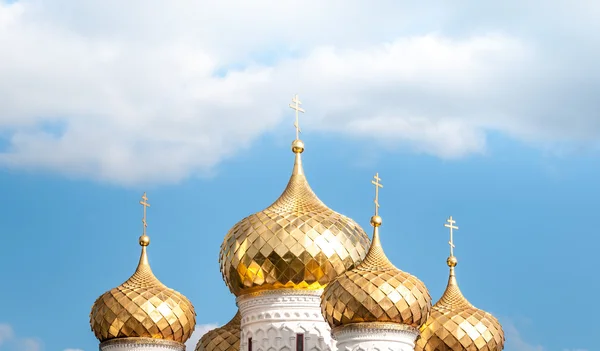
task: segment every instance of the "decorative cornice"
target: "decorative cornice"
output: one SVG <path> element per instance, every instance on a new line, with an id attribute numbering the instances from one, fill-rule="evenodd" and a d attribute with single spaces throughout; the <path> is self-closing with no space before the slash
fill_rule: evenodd
<path id="1" fill-rule="evenodd" d="M 323 292 L 323 289 L 314 290 L 302 289 L 277 289 L 273 290 L 266 290 L 253 292 L 244 294 L 237 297 L 238 302 L 242 301 L 246 299 L 261 296 L 270 296 L 274 295 L 279 296 L 279 295 L 283 296 L 287 296 L 291 295 L 298 296 L 304 295 L 311 296 L 321 296 Z"/>
<path id="2" fill-rule="evenodd" d="M 371 337 L 372 335 L 384 333 L 392 333 L 404 335 L 412 337 L 417 337 L 419 334 L 419 330 L 413 327 L 407 325 L 390 323 L 364 322 L 366 323 L 354 323 L 334 328 L 332 332 L 335 339 L 352 334 L 353 338 L 362 338 L 362 334 L 367 338 Z"/>
<path id="3" fill-rule="evenodd" d="M 291 289 L 286 290 L 265 291 L 258 294 L 249 294 L 243 295 L 237 298 L 237 304 L 244 319 L 250 315 L 259 312 L 265 312 L 269 311 L 273 313 L 282 312 L 281 309 L 293 308 L 287 312 L 308 309 L 318 311 L 319 318 L 323 318 L 320 311 L 320 298 L 322 291 L 296 290 Z"/>
<path id="4" fill-rule="evenodd" d="M 185 345 L 176 341 L 152 338 L 138 337 L 132 337 L 128 338 L 118 338 L 112 339 L 105 341 L 100 344 L 100 350 L 106 351 L 117 348 L 137 348 L 140 346 L 144 346 L 147 348 L 160 348 L 168 350 L 181 351 L 185 350 Z"/>

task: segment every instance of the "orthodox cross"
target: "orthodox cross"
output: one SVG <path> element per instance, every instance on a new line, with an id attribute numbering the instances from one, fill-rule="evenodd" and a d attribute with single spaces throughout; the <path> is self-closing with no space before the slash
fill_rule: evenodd
<path id="1" fill-rule="evenodd" d="M 375 203 L 375 215 L 378 216 L 378 209 L 380 205 L 379 206 L 378 200 L 378 196 L 379 188 L 383 188 L 383 185 L 380 183 L 381 179 L 381 177 L 380 179 L 377 172 L 376 175 L 374 177 L 374 179 L 376 179 L 371 181 L 374 186 L 375 184 L 375 188 L 376 192 L 374 203 Z"/>
<path id="2" fill-rule="evenodd" d="M 456 221 L 455 220 L 454 221 L 452 216 L 451 216 L 447 219 L 447 223 L 443 225 L 450 229 L 450 241 L 448 242 L 450 246 L 450 255 L 453 256 L 453 250 L 455 247 L 454 243 L 453 242 L 453 230 L 457 230 L 460 229 L 456 226 L 455 225 Z"/>
<path id="3" fill-rule="evenodd" d="M 145 191 L 140 202 L 141 206 L 142 204 L 144 209 L 143 214 L 143 220 L 142 218 L 143 226 L 143 235 L 146 235 L 146 229 L 147 225 L 146 218 L 146 209 L 151 206 L 150 205 L 147 201 L 148 199 L 146 193 Z"/>
<path id="4" fill-rule="evenodd" d="M 298 97 L 297 93 L 293 98 L 292 100 L 292 104 L 289 104 L 289 108 L 290 107 L 296 111 L 295 114 L 295 121 L 294 125 L 296 129 L 296 140 L 300 139 L 299 138 L 299 133 L 301 133 L 301 130 L 299 126 L 299 112 L 300 112 L 304 113 L 305 111 L 299 106 L 302 104 Z"/>

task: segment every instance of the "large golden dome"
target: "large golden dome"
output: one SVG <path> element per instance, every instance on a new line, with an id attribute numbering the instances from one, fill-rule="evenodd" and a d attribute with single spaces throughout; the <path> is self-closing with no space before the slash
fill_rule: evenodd
<path id="1" fill-rule="evenodd" d="M 353 267 L 364 258 L 369 242 L 368 237 L 360 226 L 351 219 L 328 208 L 316 195 L 309 186 L 302 167 L 301 153 L 304 149 L 303 143 L 298 139 L 291 145 L 296 157 L 292 174 L 287 186 L 281 196 L 270 206 L 241 220 L 227 234 L 221 247 L 220 258 L 220 265 L 223 276 L 232 293 L 237 296 L 257 291 L 279 289 L 322 289 L 338 275 Z"/>
<path id="2" fill-rule="evenodd" d="M 195 326 L 195 310 L 190 301 L 182 294 L 165 286 L 154 275 L 148 262 L 147 249 L 151 239 L 145 234 L 146 221 L 144 215 L 144 234 L 140 237 L 139 242 L 142 247 L 140 260 L 135 272 L 129 279 L 119 286 L 108 291 L 99 297 L 92 306 L 90 320 L 92 331 L 101 342 L 117 338 L 148 338 L 159 339 L 184 343 L 191 335 Z M 146 199 L 145 193 L 143 203 L 147 206 Z"/>
<path id="3" fill-rule="evenodd" d="M 476 308 L 468 302 L 459 289 L 454 271 L 457 261 L 454 256 L 450 256 L 447 262 L 450 267 L 450 274 L 447 287 L 442 297 L 432 308 L 430 316 L 421 329 L 421 334 L 416 343 L 415 351 L 501 351 L 504 346 L 504 333 L 500 324 L 496 318 L 489 313 Z"/>
<path id="4" fill-rule="evenodd" d="M 357 267 L 342 274 L 326 287 L 322 296 L 321 309 L 326 320 L 332 328 L 351 326 L 358 323 L 380 324 L 387 327 L 391 324 L 395 324 L 407 329 L 416 331 L 426 320 L 431 308 L 431 298 L 425 285 L 416 277 L 397 268 L 389 261 L 382 248 L 379 237 L 379 228 L 382 218 L 376 215 L 371 220 L 374 230 L 372 243 L 365 259 Z"/>
<path id="5" fill-rule="evenodd" d="M 204 334 L 197 344 L 195 350 L 196 351 L 240 351 L 241 321 L 241 316 L 239 310 L 230 322 L 219 328 L 214 329 Z"/>

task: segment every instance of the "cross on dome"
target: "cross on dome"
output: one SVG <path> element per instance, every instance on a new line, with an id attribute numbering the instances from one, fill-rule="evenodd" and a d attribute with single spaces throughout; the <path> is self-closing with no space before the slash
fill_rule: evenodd
<path id="1" fill-rule="evenodd" d="M 378 175 L 378 173 L 376 173 L 375 177 L 374 175 L 374 180 L 371 181 L 372 184 L 375 185 L 375 192 L 376 192 L 374 201 L 375 205 L 375 216 L 378 216 L 378 209 L 380 206 L 378 200 L 379 188 L 383 188 L 383 185 L 380 183 L 381 179 Z"/>
<path id="2" fill-rule="evenodd" d="M 142 221 L 143 225 L 143 236 L 146 236 L 146 229 L 147 225 L 146 216 L 147 213 L 146 212 L 147 208 L 151 206 L 150 205 L 148 202 L 148 198 L 146 194 L 146 192 L 143 193 L 142 199 L 140 202 L 140 203 L 143 207 L 143 217 Z"/>
<path id="3" fill-rule="evenodd" d="M 450 247 L 450 256 L 453 257 L 454 255 L 452 250 L 456 247 L 455 246 L 453 242 L 453 230 L 458 230 L 459 228 L 455 225 L 456 221 L 455 220 L 454 221 L 452 216 L 450 216 L 444 225 L 445 227 L 449 228 L 450 232 L 450 239 L 448 243 L 449 243 Z"/>
<path id="4" fill-rule="evenodd" d="M 289 103 L 289 107 L 295 110 L 295 121 L 294 125 L 296 129 L 296 140 L 299 140 L 299 135 L 301 131 L 299 124 L 299 112 L 305 113 L 304 112 L 306 111 L 299 106 L 303 103 L 299 100 L 299 98 L 297 94 L 293 97 L 291 105 Z"/>

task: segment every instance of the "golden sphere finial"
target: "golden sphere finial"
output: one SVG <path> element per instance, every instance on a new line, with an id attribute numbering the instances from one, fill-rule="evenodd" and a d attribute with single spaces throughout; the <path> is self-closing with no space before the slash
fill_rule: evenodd
<path id="1" fill-rule="evenodd" d="M 449 256 L 447 260 L 447 265 L 450 267 L 454 267 L 456 266 L 458 262 L 456 257 L 454 256 Z"/>
<path id="2" fill-rule="evenodd" d="M 142 246 L 148 246 L 150 244 L 150 240 L 149 236 L 148 236 L 144 234 L 139 238 L 139 244 Z"/>
<path id="3" fill-rule="evenodd" d="M 372 216 L 370 222 L 373 227 L 377 227 L 381 226 L 382 222 L 382 218 L 378 215 L 374 215 L 376 216 Z"/>
<path id="4" fill-rule="evenodd" d="M 304 144 L 301 140 L 297 139 L 292 142 L 292 151 L 295 153 L 302 153 L 304 150 Z"/>

